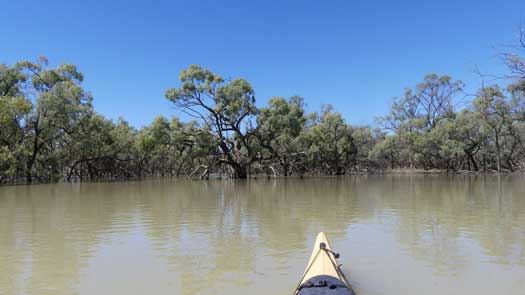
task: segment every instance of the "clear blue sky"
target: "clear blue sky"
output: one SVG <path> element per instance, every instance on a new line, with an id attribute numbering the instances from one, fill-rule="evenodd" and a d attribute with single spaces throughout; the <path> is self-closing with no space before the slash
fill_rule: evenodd
<path id="1" fill-rule="evenodd" d="M 85 75 L 85 87 L 93 94 L 95 110 L 111 118 L 125 117 L 129 122 L 138 127 L 148 124 L 159 114 L 168 116 L 181 114 L 164 99 L 164 90 L 178 84 L 178 72 L 191 64 L 200 64 L 226 77 L 244 77 L 253 85 L 259 106 L 273 96 L 290 96 L 296 94 L 304 96 L 310 110 L 318 110 L 321 104 L 332 103 L 350 123 L 360 124 L 372 123 L 374 116 L 385 114 L 392 96 L 401 95 L 404 87 L 416 85 L 426 73 L 449 74 L 468 83 L 472 90 L 479 85 L 479 79 L 473 72 L 475 64 L 484 72 L 501 73 L 503 68 L 499 62 L 494 47 L 514 41 L 518 26 L 525 16 L 525 0 L 489 1 L 478 0 L 408 1 L 307 0 L 285 1 L 256 0 L 154 1 L 50 1 L 2 0 L 0 12 L 0 63 L 12 64 L 18 60 L 33 59 L 45 54 L 52 64 L 75 63 Z"/>

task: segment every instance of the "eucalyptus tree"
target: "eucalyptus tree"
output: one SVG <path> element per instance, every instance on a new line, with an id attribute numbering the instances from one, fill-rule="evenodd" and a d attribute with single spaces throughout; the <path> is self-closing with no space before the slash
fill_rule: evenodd
<path id="1" fill-rule="evenodd" d="M 72 132 L 80 118 L 92 110 L 90 94 L 84 91 L 81 86 L 83 76 L 74 65 L 68 64 L 61 65 L 56 68 L 47 68 L 48 64 L 46 57 L 41 57 L 38 62 L 23 61 L 15 65 L 26 75 L 29 89 L 26 96 L 32 107 L 30 113 L 24 118 L 25 130 L 25 146 L 27 150 L 27 156 L 25 160 L 25 166 L 26 181 L 31 183 L 35 171 L 39 179 L 49 179 L 57 176 L 61 168 L 59 162 L 64 155 L 59 153 L 59 147 Z M 35 164 L 40 168 L 35 170 Z"/>
<path id="2" fill-rule="evenodd" d="M 432 165 L 430 156 L 437 157 L 435 146 L 440 144 L 436 142 L 436 134 L 429 134 L 441 121 L 454 119 L 455 115 L 454 106 L 455 102 L 460 98 L 464 85 L 461 81 L 454 80 L 449 76 L 445 75 L 441 76 L 434 74 L 429 74 L 424 77 L 423 82 L 418 84 L 414 89 L 407 88 L 403 97 L 399 98 L 395 97 L 387 115 L 378 118 L 384 129 L 394 133 L 399 137 L 396 141 L 403 145 L 407 153 L 407 160 L 411 168 L 414 167 L 415 162 L 421 164 L 426 168 Z"/>
<path id="3" fill-rule="evenodd" d="M 113 139 L 112 148 L 112 154 L 115 161 L 111 162 L 114 166 L 113 170 L 119 173 L 119 177 L 135 177 L 141 174 L 137 170 L 135 165 L 137 157 L 136 145 L 135 144 L 137 140 L 137 130 L 133 127 L 123 118 L 119 118 L 114 124 L 114 126 L 111 130 L 111 138 Z"/>
<path id="4" fill-rule="evenodd" d="M 505 152 L 503 149 L 508 144 L 508 136 L 512 134 L 513 128 L 512 107 L 502 90 L 497 86 L 492 86 L 488 87 L 485 87 L 480 90 L 477 97 L 474 102 L 475 110 L 480 114 L 484 124 L 491 132 L 491 138 L 494 144 L 497 172 L 501 171 L 503 163 L 503 157 Z M 515 146 L 509 151 L 509 152 L 513 151 Z M 513 169 L 509 165 L 508 169 Z"/>
<path id="5" fill-rule="evenodd" d="M 525 156 L 525 149 L 524 145 L 525 135 L 525 27 L 520 25 L 517 42 L 512 46 L 508 47 L 501 53 L 502 59 L 508 70 L 504 77 L 508 84 L 506 88 L 507 92 L 501 91 L 510 96 L 504 99 L 510 111 L 507 117 L 511 117 L 512 124 L 507 124 L 508 128 L 507 136 L 513 140 L 510 146 L 510 153 L 502 160 L 511 170 L 514 165 L 522 168 L 525 163 L 523 159 Z M 504 148 L 509 150 L 509 147 Z"/>
<path id="6" fill-rule="evenodd" d="M 259 143 L 269 154 L 267 157 L 263 156 L 262 160 L 277 160 L 284 176 L 288 176 L 295 165 L 299 163 L 304 157 L 304 151 L 299 147 L 298 140 L 300 133 L 304 130 L 306 119 L 304 115 L 304 101 L 302 97 L 294 96 L 287 100 L 281 97 L 275 97 L 269 100 L 267 107 L 261 108 L 257 117 L 258 132 L 257 133 Z"/>
<path id="7" fill-rule="evenodd" d="M 508 69 L 508 73 L 505 77 L 511 80 L 511 84 L 518 88 L 525 89 L 525 26 L 520 26 L 519 30 L 518 39 L 515 45 L 511 47 L 511 50 L 507 50 L 501 53 L 503 61 L 506 65 Z"/>
<path id="8" fill-rule="evenodd" d="M 466 163 L 469 170 L 477 171 L 480 169 L 479 158 L 478 156 L 480 152 L 483 153 L 482 149 L 486 144 L 489 134 L 487 129 L 483 127 L 483 121 L 481 115 L 477 112 L 469 109 L 465 109 L 458 114 L 455 121 L 457 132 L 457 140 L 461 142 L 462 144 L 463 151 L 466 157 Z"/>
<path id="9" fill-rule="evenodd" d="M 182 174 L 189 175 L 193 172 L 195 168 L 201 167 L 205 168 L 204 176 L 215 167 L 213 167 L 217 161 L 216 157 L 217 145 L 208 131 L 205 127 L 200 126 L 198 122 L 192 121 L 186 123 L 181 121 L 177 117 L 173 117 L 170 124 L 170 131 L 171 149 L 169 162 L 171 174 L 178 176 Z"/>
<path id="10" fill-rule="evenodd" d="M 375 169 L 376 164 L 372 161 L 370 156 L 372 152 L 374 147 L 379 143 L 385 139 L 385 133 L 378 128 L 374 128 L 374 129 L 369 126 L 351 126 L 351 131 L 353 142 L 357 150 L 357 154 L 355 156 L 355 160 L 353 164 L 354 166 L 354 170 L 359 171 Z"/>
<path id="11" fill-rule="evenodd" d="M 385 137 L 383 141 L 378 142 L 372 149 L 369 154 L 369 159 L 377 163 L 379 167 L 384 168 L 391 169 L 395 169 L 399 165 L 402 160 L 402 154 L 405 150 L 401 145 L 399 141 L 400 137 L 395 135 L 391 135 Z"/>
<path id="12" fill-rule="evenodd" d="M 336 175 L 341 175 L 346 173 L 349 167 L 355 165 L 357 150 L 350 126 L 346 124 L 341 114 L 333 111 L 333 106 L 324 106 L 321 114 L 314 116 L 305 134 L 308 147 L 307 153 L 311 167 L 321 173 L 326 173 Z"/>
<path id="13" fill-rule="evenodd" d="M 449 75 L 439 76 L 435 74 L 431 74 L 424 77 L 424 81 L 417 85 L 415 96 L 419 105 L 421 110 L 419 114 L 425 121 L 425 126 L 427 130 L 430 130 L 438 124 L 440 120 L 454 116 L 454 102 L 458 99 L 462 92 L 464 85 L 462 81 L 453 80 Z"/>
<path id="14" fill-rule="evenodd" d="M 171 145 L 170 136 L 170 123 L 164 116 L 159 116 L 148 126 L 138 131 L 137 140 L 137 159 L 138 171 L 140 175 L 144 174 L 155 175 L 157 171 L 161 174 L 164 174 L 162 164 L 167 162 L 166 155 Z"/>
<path id="15" fill-rule="evenodd" d="M 90 116 L 86 116 L 80 119 L 73 133 L 71 135 L 71 143 L 68 148 L 69 154 L 66 165 L 66 179 L 71 180 L 73 176 L 82 179 L 92 179 L 104 177 L 110 178 L 118 173 L 118 169 L 115 169 L 114 161 L 116 161 L 115 148 L 115 139 L 112 134 L 115 127 L 114 123 L 100 115 L 96 114 Z"/>
<path id="16" fill-rule="evenodd" d="M 10 178 L 16 178 L 18 172 L 23 169 L 20 165 L 25 150 L 23 145 L 24 137 L 24 118 L 28 115 L 31 110 L 31 104 L 26 98 L 23 89 L 23 83 L 27 80 L 27 76 L 23 74 L 19 67 L 11 67 L 0 63 L 0 182 L 5 181 Z"/>
<path id="17" fill-rule="evenodd" d="M 204 131 L 199 127 L 197 122 L 193 121 L 186 123 L 180 121 L 177 117 L 173 117 L 171 121 L 164 117 L 159 116 L 150 125 L 143 128 L 137 132 L 135 164 L 139 175 L 175 175 L 179 176 L 182 173 L 189 174 L 194 167 L 202 165 L 209 166 L 209 158 L 216 146 L 212 143 L 208 132 Z"/>
<path id="18" fill-rule="evenodd" d="M 254 138 L 255 129 L 253 122 L 256 112 L 254 91 L 251 86 L 246 80 L 239 78 L 228 81 L 206 69 L 196 65 L 192 65 L 187 69 L 181 71 L 180 76 L 181 86 L 177 88 L 169 88 L 165 94 L 166 98 L 173 102 L 175 106 L 204 125 L 202 130 L 206 130 L 218 144 L 219 163 L 228 165 L 232 171 L 232 176 L 238 178 L 247 178 L 250 164 L 257 158 L 252 149 L 252 142 Z"/>
<path id="19" fill-rule="evenodd" d="M 81 179 L 114 178 L 125 178 L 136 177 L 140 175 L 140 171 L 137 164 L 139 157 L 139 152 L 137 148 L 138 137 L 136 129 L 130 126 L 128 122 L 121 118 L 114 122 L 100 115 L 96 114 L 79 122 L 78 131 L 74 133 L 75 137 L 74 144 L 71 150 L 68 169 L 67 177 L 77 176 Z"/>

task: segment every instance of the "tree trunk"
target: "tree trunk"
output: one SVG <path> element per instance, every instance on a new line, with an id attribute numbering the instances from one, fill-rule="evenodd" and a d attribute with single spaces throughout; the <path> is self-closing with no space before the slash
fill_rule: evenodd
<path id="1" fill-rule="evenodd" d="M 26 179 L 27 183 L 31 183 L 32 181 L 32 168 L 34 161 L 30 160 L 29 160 L 27 164 L 26 171 Z"/>
<path id="2" fill-rule="evenodd" d="M 236 164 L 233 166 L 234 172 L 234 178 L 242 179 L 246 179 L 248 175 L 248 166 L 244 164 Z"/>
<path id="3" fill-rule="evenodd" d="M 496 132 L 495 137 L 496 152 L 497 160 L 497 171 L 500 172 L 501 172 L 501 162 L 500 149 L 499 140 L 499 136 Z"/>
<path id="4" fill-rule="evenodd" d="M 33 151 L 31 157 L 28 159 L 26 167 L 26 179 L 27 183 L 31 183 L 32 181 L 32 169 L 37 156 L 39 147 L 38 144 L 36 136 L 35 138 L 33 149 Z"/>
<path id="5" fill-rule="evenodd" d="M 472 154 L 466 151 L 464 152 L 466 153 L 468 158 L 469 169 L 470 171 L 470 165 L 471 163 L 474 169 L 474 171 L 479 171 L 478 166 Z"/>
<path id="6" fill-rule="evenodd" d="M 285 176 L 285 177 L 289 175 L 288 172 L 289 168 L 289 164 L 287 160 L 286 156 L 282 159 L 281 163 L 282 163 L 283 172 L 283 176 Z"/>

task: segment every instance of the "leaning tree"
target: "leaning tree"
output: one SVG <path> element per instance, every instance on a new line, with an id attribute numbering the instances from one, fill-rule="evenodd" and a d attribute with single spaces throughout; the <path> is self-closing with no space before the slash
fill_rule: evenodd
<path id="1" fill-rule="evenodd" d="M 179 77 L 182 84 L 179 88 L 169 88 L 164 95 L 177 106 L 181 111 L 198 120 L 202 123 L 204 131 L 209 132 L 217 144 L 218 163 L 229 166 L 232 177 L 239 178 L 246 178 L 249 172 L 249 166 L 255 159 L 255 153 L 252 148 L 251 142 L 254 137 L 255 128 L 252 124 L 257 111 L 255 105 L 255 99 L 254 92 L 250 84 L 245 79 L 236 79 L 225 82 L 223 78 L 197 65 L 191 65 L 188 69 L 182 70 Z"/>

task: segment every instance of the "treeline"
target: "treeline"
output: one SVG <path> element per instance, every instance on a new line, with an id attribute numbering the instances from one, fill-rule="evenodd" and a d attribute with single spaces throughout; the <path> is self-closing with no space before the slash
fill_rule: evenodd
<path id="1" fill-rule="evenodd" d="M 323 106 L 319 112 L 306 113 L 303 98 L 296 96 L 288 98 L 274 97 L 264 107 L 256 108 L 254 90 L 245 79 L 226 80 L 208 70 L 194 65 L 180 72 L 180 87 L 168 89 L 165 95 L 178 109 L 194 119 L 186 123 L 174 118 L 157 117 L 149 126 L 137 130 L 121 118 L 115 122 L 94 112 L 91 95 L 82 87 L 83 76 L 74 65 L 64 64 L 52 69 L 44 57 L 35 62 L 21 61 L 12 66 L 0 64 L 0 183 L 43 182 L 78 179 L 85 180 L 127 178 L 149 176 L 176 176 L 187 175 L 205 178 L 212 172 L 234 178 L 243 178 L 256 174 L 281 175 L 341 175 L 354 173 L 387 171 L 400 168 L 437 169 L 450 172 L 467 171 L 514 171 L 523 169 L 525 164 L 525 60 L 522 56 L 525 44 L 520 51 L 501 55 L 510 69 L 505 84 L 484 86 L 473 96 L 465 95 L 463 83 L 448 76 L 428 75 L 415 87 L 406 90 L 403 96 L 394 99 L 388 114 L 378 118 L 380 128 L 349 125 L 332 106 Z"/>

